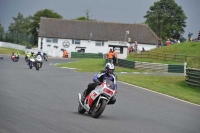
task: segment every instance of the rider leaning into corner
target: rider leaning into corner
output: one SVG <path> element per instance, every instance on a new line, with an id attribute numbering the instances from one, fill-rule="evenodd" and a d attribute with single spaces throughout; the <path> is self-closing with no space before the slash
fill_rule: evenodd
<path id="1" fill-rule="evenodd" d="M 19 60 L 20 53 L 17 51 L 15 54 L 15 55 Z"/>
<path id="2" fill-rule="evenodd" d="M 107 63 L 105 66 L 105 70 L 101 70 L 100 72 L 95 75 L 93 79 L 94 83 L 89 83 L 87 89 L 83 92 L 82 99 L 83 97 L 82 102 L 83 102 L 88 94 L 93 90 L 97 87 L 95 86 L 101 85 L 101 84 L 103 81 L 104 80 L 108 78 L 109 79 L 112 81 L 113 81 L 115 88 L 116 94 L 117 92 L 117 77 L 114 73 L 114 68 L 115 70 L 114 64 L 110 63 Z M 114 104 L 116 101 L 115 94 L 110 100 L 108 104 Z"/>
<path id="3" fill-rule="evenodd" d="M 29 66 L 30 60 L 30 58 L 35 58 L 35 56 L 34 52 L 29 53 L 31 54 L 27 54 L 28 60 L 27 66 L 28 64 Z"/>
<path id="4" fill-rule="evenodd" d="M 37 55 L 36 53 L 36 58 L 39 54 L 43 60 L 43 56 L 41 52 L 42 51 L 38 51 Z M 43 63 L 44 62 L 41 62 L 41 68 Z"/>

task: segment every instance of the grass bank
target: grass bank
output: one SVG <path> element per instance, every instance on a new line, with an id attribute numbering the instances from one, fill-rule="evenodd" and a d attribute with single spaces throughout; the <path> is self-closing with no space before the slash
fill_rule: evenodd
<path id="1" fill-rule="evenodd" d="M 12 48 L 0 47 L 0 54 L 10 54 L 11 56 L 12 52 L 16 53 L 17 51 L 22 55 L 26 54 L 25 53 L 24 51 L 18 50 Z"/>
<path id="2" fill-rule="evenodd" d="M 187 61 L 186 61 L 188 65 L 186 66 L 194 68 L 200 68 L 200 51 L 199 53 L 200 46 L 200 42 L 184 42 L 186 43 L 174 44 L 173 44 L 169 46 L 162 46 L 164 47 L 154 49 L 150 51 L 150 53 L 154 53 L 152 52 L 159 53 L 173 55 L 193 56 L 197 56 L 198 57 L 193 57 L 187 58 Z M 182 64 L 185 62 L 180 62 L 166 61 L 157 59 L 139 58 L 134 55 L 134 53 L 132 53 L 126 58 L 129 60 L 139 61 L 148 62 L 156 63 L 171 64 Z"/>
<path id="3" fill-rule="evenodd" d="M 118 75 L 118 80 L 142 87 L 171 96 L 194 103 L 200 105 L 200 88 L 197 88 L 189 86 L 185 83 L 185 77 L 183 76 L 160 76 L 150 75 L 130 74 L 125 74 L 121 75 L 122 74 Z M 97 72 L 100 70 L 104 69 L 105 61 L 104 59 L 85 59 L 80 58 L 82 59 L 77 59 L 77 61 L 75 62 L 58 64 L 57 67 L 62 67 L 77 68 L 77 71 L 82 72 Z M 124 68 L 120 67 L 116 67 L 115 72 L 139 72 L 137 71 L 139 70 Z M 142 71 L 138 71 L 140 72 L 142 72 Z"/>

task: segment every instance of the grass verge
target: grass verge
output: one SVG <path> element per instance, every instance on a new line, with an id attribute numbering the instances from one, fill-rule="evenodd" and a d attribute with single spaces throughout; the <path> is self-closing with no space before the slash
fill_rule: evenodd
<path id="1" fill-rule="evenodd" d="M 0 48 L 0 54 L 10 54 L 11 56 L 12 52 L 16 53 L 17 51 L 21 54 L 19 55 L 24 55 L 26 53 L 23 51 L 11 48 L 1 47 Z"/>
<path id="2" fill-rule="evenodd" d="M 79 58 L 81 59 L 77 59 L 75 62 L 63 63 L 56 65 L 58 67 L 63 67 L 76 68 L 78 72 L 98 72 L 99 70 L 103 70 L 105 65 L 105 59 L 100 59 L 84 58 Z M 115 72 L 138 72 L 138 70 L 126 68 L 120 67 L 117 66 L 115 70 Z M 142 70 L 139 71 L 142 72 Z"/>

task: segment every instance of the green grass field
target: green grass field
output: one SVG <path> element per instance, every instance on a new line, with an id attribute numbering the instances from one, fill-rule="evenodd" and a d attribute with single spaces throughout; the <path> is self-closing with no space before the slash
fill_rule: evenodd
<path id="1" fill-rule="evenodd" d="M 21 54 L 19 55 L 24 55 L 26 53 L 24 51 L 13 49 L 12 48 L 0 47 L 0 54 L 10 54 L 11 56 L 12 52 L 16 53 L 17 51 Z"/>
<path id="2" fill-rule="evenodd" d="M 171 46 L 166 46 L 159 48 L 154 49 L 149 52 L 164 53 L 173 55 L 177 55 L 192 56 L 199 56 L 195 58 L 188 58 L 187 62 L 188 66 L 188 67 L 199 68 L 200 68 L 200 51 L 199 53 L 200 46 L 200 42 L 184 42 L 186 43 L 175 44 L 169 45 Z M 134 53 L 132 53 L 126 58 L 129 60 L 139 61 L 155 63 L 172 64 L 180 64 L 185 62 L 178 62 L 168 61 L 152 59 L 142 58 L 136 58 L 134 55 Z"/>

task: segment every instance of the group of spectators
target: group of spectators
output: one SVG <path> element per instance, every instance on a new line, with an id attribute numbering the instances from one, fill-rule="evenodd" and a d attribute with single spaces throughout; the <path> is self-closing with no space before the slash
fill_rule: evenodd
<path id="1" fill-rule="evenodd" d="M 111 48 L 107 55 L 108 61 L 114 64 L 115 66 L 117 62 L 117 53 L 114 48 L 113 51 Z"/>
<path id="2" fill-rule="evenodd" d="M 194 39 L 191 39 L 195 41 L 200 41 L 200 32 L 199 30 L 198 37 Z"/>
<path id="3" fill-rule="evenodd" d="M 179 39 L 177 39 L 177 40 L 172 38 L 168 38 L 165 43 L 162 44 L 162 38 L 160 37 L 158 38 L 158 42 L 157 47 L 166 46 L 168 46 L 172 44 L 176 44 L 184 42 L 186 40 L 181 33 Z M 200 41 L 200 30 L 199 33 L 198 38 L 194 39 L 192 37 L 193 33 L 189 32 L 188 35 L 188 41 Z"/>
<path id="4" fill-rule="evenodd" d="M 137 53 L 142 52 L 146 51 L 145 50 L 143 46 L 141 51 L 139 51 L 139 50 L 137 41 L 136 40 L 133 46 L 128 46 L 129 55 L 131 52 L 136 52 Z"/>

